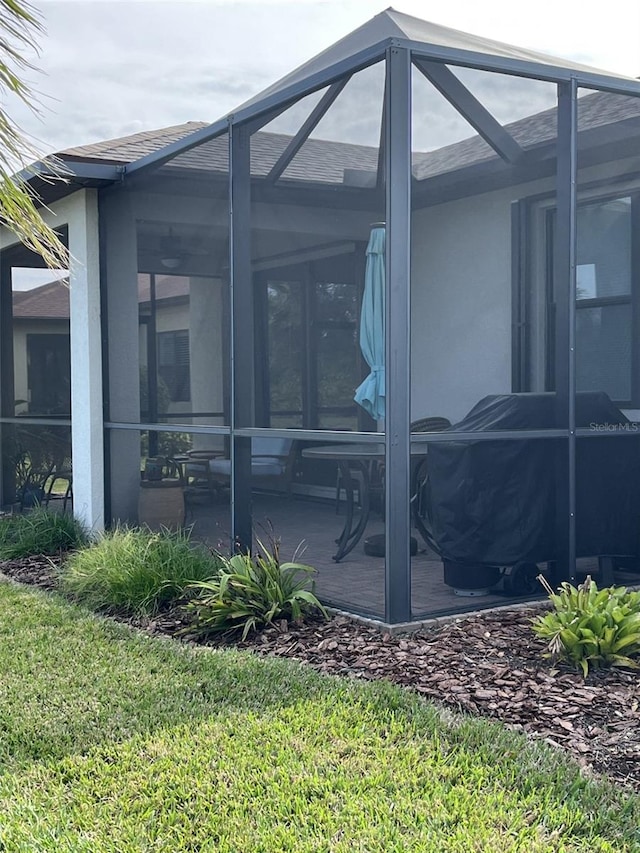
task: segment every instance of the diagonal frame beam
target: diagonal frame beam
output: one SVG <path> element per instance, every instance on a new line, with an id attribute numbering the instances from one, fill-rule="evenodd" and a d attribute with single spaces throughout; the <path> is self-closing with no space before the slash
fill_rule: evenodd
<path id="1" fill-rule="evenodd" d="M 419 70 L 493 149 L 506 162 L 514 164 L 522 158 L 524 151 L 514 139 L 494 117 L 444 64 L 414 58 L 414 64 Z"/>
<path id="2" fill-rule="evenodd" d="M 286 148 L 268 174 L 267 180 L 274 183 L 279 179 L 303 145 L 347 84 L 352 75 L 348 75 L 332 84 L 314 108 L 295 136 L 291 140 Z"/>

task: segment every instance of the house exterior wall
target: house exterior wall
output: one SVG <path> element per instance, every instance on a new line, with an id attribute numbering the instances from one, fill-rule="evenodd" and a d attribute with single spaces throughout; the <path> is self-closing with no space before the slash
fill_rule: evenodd
<path id="1" fill-rule="evenodd" d="M 512 354 L 512 262 L 511 205 L 515 201 L 542 196 L 533 207 L 528 237 L 530 252 L 528 276 L 531 287 L 531 330 L 532 390 L 544 390 L 545 335 L 544 320 L 546 271 L 544 211 L 554 204 L 555 179 L 546 179 L 414 211 L 412 222 L 411 313 L 412 393 L 412 419 L 435 415 L 447 417 L 455 424 L 485 395 L 512 392 L 511 360 Z M 628 185 L 620 178 L 637 170 L 638 160 L 623 160 L 580 171 L 580 198 L 603 195 L 615 188 L 623 194 Z M 639 186 L 638 178 L 631 178 L 631 185 Z"/>
<path id="2" fill-rule="evenodd" d="M 447 417 L 454 423 L 466 413 L 477 400 L 490 393 L 511 391 L 511 260 L 510 203 L 514 196 L 511 191 L 503 191 L 416 211 L 413 217 L 411 287 L 412 420 L 434 415 Z"/>

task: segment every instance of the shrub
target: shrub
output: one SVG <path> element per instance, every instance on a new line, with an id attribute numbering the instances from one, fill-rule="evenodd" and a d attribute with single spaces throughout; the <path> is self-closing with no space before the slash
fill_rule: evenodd
<path id="1" fill-rule="evenodd" d="M 7 560 L 36 555 L 53 555 L 85 546 L 89 540 L 87 529 L 82 523 L 71 515 L 56 512 L 46 508 L 38 507 L 27 513 L 0 519 L 0 559 Z"/>
<path id="2" fill-rule="evenodd" d="M 597 668 L 604 666 L 627 666 L 637 668 L 639 664 L 631 658 L 640 654 L 640 592 L 630 592 L 624 587 L 612 587 L 600 590 L 590 576 L 576 588 L 564 582 L 556 594 L 542 575 L 538 578 L 543 583 L 555 608 L 554 612 L 533 619 L 533 629 L 537 635 L 549 641 L 547 657 L 570 662 L 587 676 L 590 666 Z"/>
<path id="3" fill-rule="evenodd" d="M 191 541 L 190 531 L 171 532 L 166 529 L 156 533 L 144 528 L 120 527 L 105 534 L 91 547 L 73 554 L 63 568 L 61 583 L 63 592 L 95 609 L 152 614 L 163 606 L 179 599 L 192 582 L 207 580 L 216 575 L 220 565 L 219 558 L 206 548 Z"/>
<path id="4" fill-rule="evenodd" d="M 315 571 L 312 567 L 294 562 L 280 563 L 278 544 L 274 542 L 270 553 L 259 541 L 261 552 L 254 558 L 249 554 L 240 554 L 227 558 L 222 557 L 222 568 L 218 576 L 209 581 L 196 583 L 192 585 L 198 597 L 187 606 L 195 613 L 195 623 L 185 631 L 191 635 L 202 638 L 215 633 L 242 631 L 242 639 L 246 638 L 249 632 L 280 618 L 300 621 L 306 614 L 318 610 L 326 616 L 326 612 L 313 592 L 313 583 L 309 584 L 308 575 Z"/>

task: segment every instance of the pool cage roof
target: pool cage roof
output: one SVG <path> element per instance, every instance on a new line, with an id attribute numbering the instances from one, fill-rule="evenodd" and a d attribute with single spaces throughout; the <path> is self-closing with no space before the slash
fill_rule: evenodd
<path id="1" fill-rule="evenodd" d="M 109 143 L 73 148 L 58 155 L 56 175 L 63 174 L 67 183 L 49 181 L 50 162 L 35 164 L 22 174 L 45 204 L 50 203 L 83 186 L 99 187 L 143 173 L 228 132 L 230 126 L 246 125 L 253 133 L 307 95 L 325 90 L 310 113 L 273 163 L 268 177 L 275 184 L 302 148 L 353 74 L 383 60 L 392 47 L 410 51 L 412 64 L 478 133 L 470 141 L 479 150 L 486 142 L 503 164 L 523 165 L 528 159 L 521 156 L 528 147 L 556 140 L 555 110 L 547 111 L 550 121 L 541 112 L 507 125 L 501 124 L 450 69 L 456 66 L 558 84 L 563 83 L 620 95 L 640 95 L 640 80 L 434 24 L 389 8 L 242 104 L 231 113 L 210 124 L 189 124 L 126 138 L 114 158 Z M 594 129 L 615 122 L 640 122 L 640 99 L 619 98 L 615 115 L 611 115 L 612 100 L 603 111 L 592 98 L 591 116 L 581 109 L 581 122 Z M 459 144 L 455 153 L 448 146 L 430 153 L 427 161 L 414 160 L 414 179 L 430 178 L 429 169 L 437 168 L 437 158 L 455 164 L 450 157 L 461 152 Z M 639 129 L 628 127 L 625 136 L 635 136 Z M 140 146 L 127 144 L 139 137 L 145 137 Z M 223 162 L 221 171 L 227 171 L 228 162 Z M 207 168 L 217 170 L 212 161 Z"/>
<path id="2" fill-rule="evenodd" d="M 388 8 L 322 52 L 239 106 L 229 115 L 133 162 L 124 168 L 125 174 L 132 174 L 164 162 L 226 132 L 230 125 L 248 124 L 255 131 L 309 93 L 328 88 L 290 144 L 289 159 L 283 158 L 277 167 L 280 175 L 335 100 L 351 75 L 383 59 L 389 49 L 396 48 L 410 51 L 413 64 L 458 111 L 503 160 L 514 163 L 522 154 L 521 148 L 504 128 L 447 67 L 459 66 L 555 83 L 575 82 L 577 86 L 624 95 L 640 95 L 639 80 L 438 25 Z"/>

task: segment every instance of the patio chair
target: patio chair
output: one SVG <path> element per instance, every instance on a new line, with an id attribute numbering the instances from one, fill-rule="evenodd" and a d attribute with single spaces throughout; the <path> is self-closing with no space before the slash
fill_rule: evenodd
<path id="1" fill-rule="evenodd" d="M 55 467 L 52 461 L 44 462 L 38 455 L 25 450 L 16 458 L 16 499 L 20 512 L 40 505 L 44 502 L 47 491 L 47 487 Z"/>
<path id="2" fill-rule="evenodd" d="M 45 492 L 42 502 L 44 506 L 48 507 L 51 501 L 62 501 L 62 511 L 66 513 L 67 505 L 73 506 L 73 477 L 71 459 L 69 455 L 63 459 L 58 461 L 53 467 L 46 483 Z M 56 483 L 60 482 L 64 488 L 59 491 L 55 490 Z"/>
<path id="3" fill-rule="evenodd" d="M 263 487 L 271 487 L 278 491 L 284 490 L 289 497 L 290 493 L 297 447 L 293 439 L 270 437 L 252 437 L 251 475 L 253 481 L 258 480 Z M 212 494 L 229 486 L 231 474 L 231 459 L 221 458 L 215 452 L 197 458 L 192 454 L 185 466 L 185 477 L 194 487 L 207 488 Z"/>
<path id="4" fill-rule="evenodd" d="M 24 450 L 20 450 L 14 458 L 16 481 L 16 500 L 21 511 L 38 506 L 49 506 L 51 501 L 61 500 L 64 512 L 72 498 L 72 473 L 70 436 L 62 438 L 47 431 L 36 431 L 24 434 L 23 439 L 27 446 Z M 64 487 L 56 490 L 61 481 Z"/>

